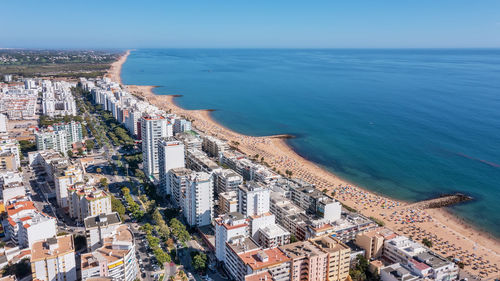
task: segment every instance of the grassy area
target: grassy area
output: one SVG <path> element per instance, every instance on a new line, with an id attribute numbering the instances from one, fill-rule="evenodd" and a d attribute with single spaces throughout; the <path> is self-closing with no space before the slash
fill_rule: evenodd
<path id="1" fill-rule="evenodd" d="M 103 76 L 112 63 L 117 59 L 121 52 L 117 51 L 70 50 L 34 50 L 12 49 L 0 50 L 0 73 L 5 74 L 11 74 L 26 77 L 43 76 L 62 77 L 75 78 L 84 77 L 91 78 Z"/>

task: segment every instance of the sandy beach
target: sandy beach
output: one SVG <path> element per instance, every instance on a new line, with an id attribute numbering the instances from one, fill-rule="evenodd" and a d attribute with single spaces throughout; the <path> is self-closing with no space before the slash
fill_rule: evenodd
<path id="1" fill-rule="evenodd" d="M 325 190 L 329 193 L 335 191 L 335 198 L 347 206 L 357 209 L 360 213 L 377 218 L 385 222 L 386 226 L 398 233 L 412 238 L 417 241 L 427 238 L 434 243 L 431 249 L 445 257 L 458 258 L 465 265 L 464 269 L 471 274 L 479 276 L 483 281 L 500 277 L 500 244 L 498 239 L 469 225 L 450 213 L 443 209 L 421 209 L 410 207 L 408 203 L 388 198 L 365 190 L 339 178 L 323 168 L 299 155 L 288 146 L 283 136 L 256 137 L 243 135 L 230 130 L 220 125 L 211 118 L 209 110 L 185 110 L 174 103 L 175 96 L 157 95 L 153 93 L 154 86 L 123 85 L 129 92 L 143 98 L 158 107 L 184 117 L 193 121 L 193 125 L 196 129 L 228 141 L 244 153 L 250 156 L 258 154 L 269 165 L 284 174 L 286 170 L 292 171 L 294 177 L 300 178 L 316 185 L 319 190 Z M 107 76 L 114 81 L 121 83 L 120 70 L 130 52 L 129 51 L 111 66 Z"/>

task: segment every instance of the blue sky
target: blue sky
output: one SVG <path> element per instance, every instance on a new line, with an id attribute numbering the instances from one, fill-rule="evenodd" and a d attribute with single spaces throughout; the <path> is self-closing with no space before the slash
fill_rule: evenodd
<path id="1" fill-rule="evenodd" d="M 500 0 L 412 0 L 320 1 L 268 0 L 150 1 L 107 1 L 62 1 L 41 0 L 17 1 L 2 1 L 0 5 L 0 47 L 53 48 L 116 48 L 173 47 L 219 47 L 334 48 L 388 48 L 455 47 L 459 48 L 482 47 L 500 47 Z"/>

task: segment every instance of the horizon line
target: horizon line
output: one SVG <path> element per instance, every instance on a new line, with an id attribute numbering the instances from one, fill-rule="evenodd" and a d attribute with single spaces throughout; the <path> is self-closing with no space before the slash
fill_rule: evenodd
<path id="1" fill-rule="evenodd" d="M 496 47 L 0 47 L 0 50 L 121 50 L 125 51 L 127 50 L 152 49 L 259 49 L 294 50 L 292 49 L 299 50 L 489 50 L 500 49 L 500 46 Z"/>

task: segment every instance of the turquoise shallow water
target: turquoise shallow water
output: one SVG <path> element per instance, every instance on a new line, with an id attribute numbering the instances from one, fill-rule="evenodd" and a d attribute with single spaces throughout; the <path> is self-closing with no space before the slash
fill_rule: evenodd
<path id="1" fill-rule="evenodd" d="M 125 84 L 157 85 L 156 94 L 183 94 L 177 101 L 181 107 L 192 109 L 217 109 L 213 115 L 218 122 L 234 130 L 248 135 L 292 134 L 298 136 L 288 142 L 301 155 L 322 165 L 342 177 L 363 187 L 395 198 L 412 201 L 430 198 L 439 194 L 459 191 L 472 195 L 476 201 L 451 208 L 453 212 L 476 225 L 500 237 L 500 151 L 500 50 L 325 50 L 231 49 L 143 49 L 132 52 L 122 70 L 122 78 Z"/>

